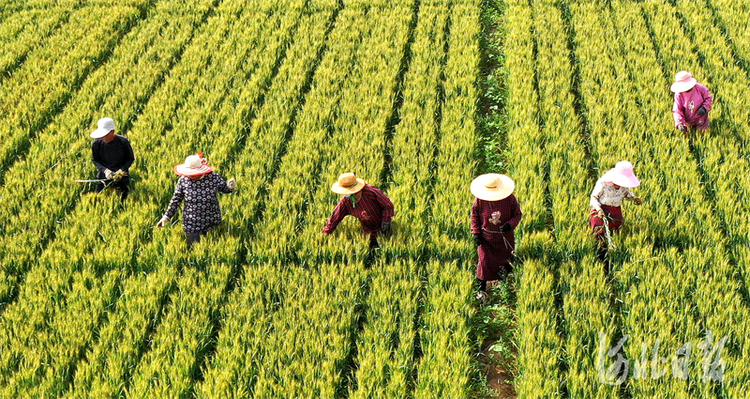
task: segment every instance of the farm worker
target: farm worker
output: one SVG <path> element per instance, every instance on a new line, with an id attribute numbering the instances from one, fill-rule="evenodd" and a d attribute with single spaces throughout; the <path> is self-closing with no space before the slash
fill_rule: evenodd
<path id="1" fill-rule="evenodd" d="M 522 214 L 519 204 L 513 193 L 515 185 L 511 177 L 499 174 L 491 173 L 478 176 L 471 182 L 470 191 L 475 197 L 471 212 L 471 229 L 478 251 L 477 277 L 479 285 L 478 299 L 482 300 L 486 299 L 487 281 L 497 280 L 502 276 L 512 271 L 511 263 L 515 253 L 515 241 L 514 230 L 520 222 Z"/>
<path id="2" fill-rule="evenodd" d="M 338 181 L 333 184 L 331 189 L 334 193 L 343 195 L 322 231 L 322 235 L 330 235 L 346 215 L 351 215 L 359 219 L 363 230 L 370 238 L 369 249 L 379 248 L 377 237 L 378 233 L 389 234 L 391 226 L 391 220 L 394 215 L 394 206 L 390 199 L 380 190 L 370 184 L 366 184 L 364 180 L 356 177 L 354 173 L 344 173 L 339 176 Z"/>
<path id="3" fill-rule="evenodd" d="M 703 130 L 707 129 L 709 124 L 708 114 L 711 109 L 713 99 L 711 94 L 707 88 L 696 81 L 689 72 L 681 71 L 676 74 L 675 81 L 671 86 L 671 91 L 674 92 L 673 115 L 675 123 L 675 127 L 682 132 L 687 132 L 688 128 L 695 128 Z"/>
<path id="4" fill-rule="evenodd" d="M 221 223 L 222 219 L 217 192 L 230 193 L 238 186 L 233 178 L 227 182 L 207 164 L 207 161 L 200 152 L 196 155 L 191 155 L 186 158 L 184 164 L 175 165 L 174 170 L 177 175 L 181 176 L 177 182 L 175 190 L 166 212 L 156 225 L 163 228 L 175 214 L 180 203 L 185 199 L 185 206 L 183 212 L 183 229 L 186 235 L 188 246 L 200 240 L 200 236 Z"/>
<path id="5" fill-rule="evenodd" d="M 595 238 L 604 244 L 604 237 L 606 230 L 604 226 L 604 220 L 606 216 L 610 232 L 618 231 L 622 223 L 622 213 L 621 206 L 624 200 L 631 200 L 637 205 L 641 204 L 642 200 L 634 195 L 630 189 L 640 186 L 640 182 L 633 172 L 633 165 L 627 161 L 620 161 L 597 181 L 590 198 L 590 226 Z M 603 258 L 606 253 L 606 246 L 599 253 L 599 257 Z"/>
<path id="6" fill-rule="evenodd" d="M 128 139 L 123 136 L 115 134 L 115 124 L 112 118 L 107 117 L 99 119 L 97 129 L 90 133 L 90 137 L 95 139 L 92 144 L 92 160 L 97 170 L 97 179 L 104 180 L 97 183 L 96 191 L 100 192 L 109 186 L 116 187 L 121 193 L 121 200 L 125 200 L 129 193 L 129 168 L 134 161 L 134 154 L 132 148 Z"/>

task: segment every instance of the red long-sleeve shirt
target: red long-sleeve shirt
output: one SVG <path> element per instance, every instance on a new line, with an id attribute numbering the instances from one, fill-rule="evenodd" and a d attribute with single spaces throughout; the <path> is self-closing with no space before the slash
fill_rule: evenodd
<path id="1" fill-rule="evenodd" d="M 327 234 L 333 232 L 346 215 L 351 215 L 357 217 L 360 221 L 363 229 L 365 233 L 372 233 L 380 231 L 381 227 L 381 222 L 390 222 L 394 214 L 394 205 L 388 197 L 377 188 L 367 183 L 361 191 L 361 197 L 354 205 L 349 197 L 342 197 L 328 220 L 322 232 Z"/>

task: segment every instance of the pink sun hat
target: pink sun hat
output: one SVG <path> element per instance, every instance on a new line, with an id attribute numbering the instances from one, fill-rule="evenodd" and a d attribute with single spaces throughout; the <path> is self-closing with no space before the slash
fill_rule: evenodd
<path id="1" fill-rule="evenodd" d="M 691 73 L 685 71 L 681 71 L 676 74 L 675 78 L 675 82 L 671 85 L 670 90 L 675 93 L 685 92 L 693 88 L 698 81 L 692 77 Z"/>
<path id="2" fill-rule="evenodd" d="M 200 152 L 196 155 L 191 155 L 186 158 L 184 164 L 179 164 L 174 167 L 174 171 L 177 175 L 184 176 L 197 176 L 209 173 L 213 171 L 212 167 L 207 165 L 207 160 L 202 157 L 202 153 Z"/>
<path id="3" fill-rule="evenodd" d="M 602 176 L 602 180 L 606 182 L 610 182 L 619 186 L 630 188 L 639 187 L 640 182 L 633 172 L 633 165 L 627 161 L 620 161 L 611 169 Z"/>

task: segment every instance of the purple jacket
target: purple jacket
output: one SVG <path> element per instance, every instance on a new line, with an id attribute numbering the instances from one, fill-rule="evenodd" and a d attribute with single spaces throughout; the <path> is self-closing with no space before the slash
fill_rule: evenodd
<path id="1" fill-rule="evenodd" d="M 676 127 L 683 124 L 701 129 L 707 129 L 709 124 L 708 111 L 710 111 L 713 99 L 712 96 L 706 87 L 698 83 L 690 91 L 674 94 L 673 114 Z M 706 109 L 706 113 L 702 116 L 695 114 L 702 105 Z"/>

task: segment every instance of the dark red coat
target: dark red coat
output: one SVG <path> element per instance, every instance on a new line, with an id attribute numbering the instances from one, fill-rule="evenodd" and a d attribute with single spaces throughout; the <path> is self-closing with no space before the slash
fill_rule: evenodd
<path id="1" fill-rule="evenodd" d="M 367 183 L 361 191 L 361 198 L 354 204 L 349 197 L 342 197 L 337 205 L 323 230 L 324 233 L 330 233 L 334 231 L 338 224 L 342 221 L 345 216 L 350 215 L 357 217 L 360 221 L 363 229 L 365 233 L 374 233 L 381 230 L 381 222 L 390 222 L 394 214 L 394 206 L 390 199 L 379 189 Z"/>
<path id="2" fill-rule="evenodd" d="M 497 280 L 500 276 L 500 272 L 502 268 L 510 269 L 509 264 L 513 257 L 515 249 L 515 243 L 514 230 L 520 222 L 522 215 L 518 201 L 512 193 L 509 197 L 498 201 L 487 201 L 476 198 L 472 207 L 471 218 L 471 230 L 473 234 L 481 234 L 483 243 L 478 248 L 477 278 L 484 280 Z M 512 229 L 506 232 L 502 232 L 502 226 L 507 223 Z"/>

